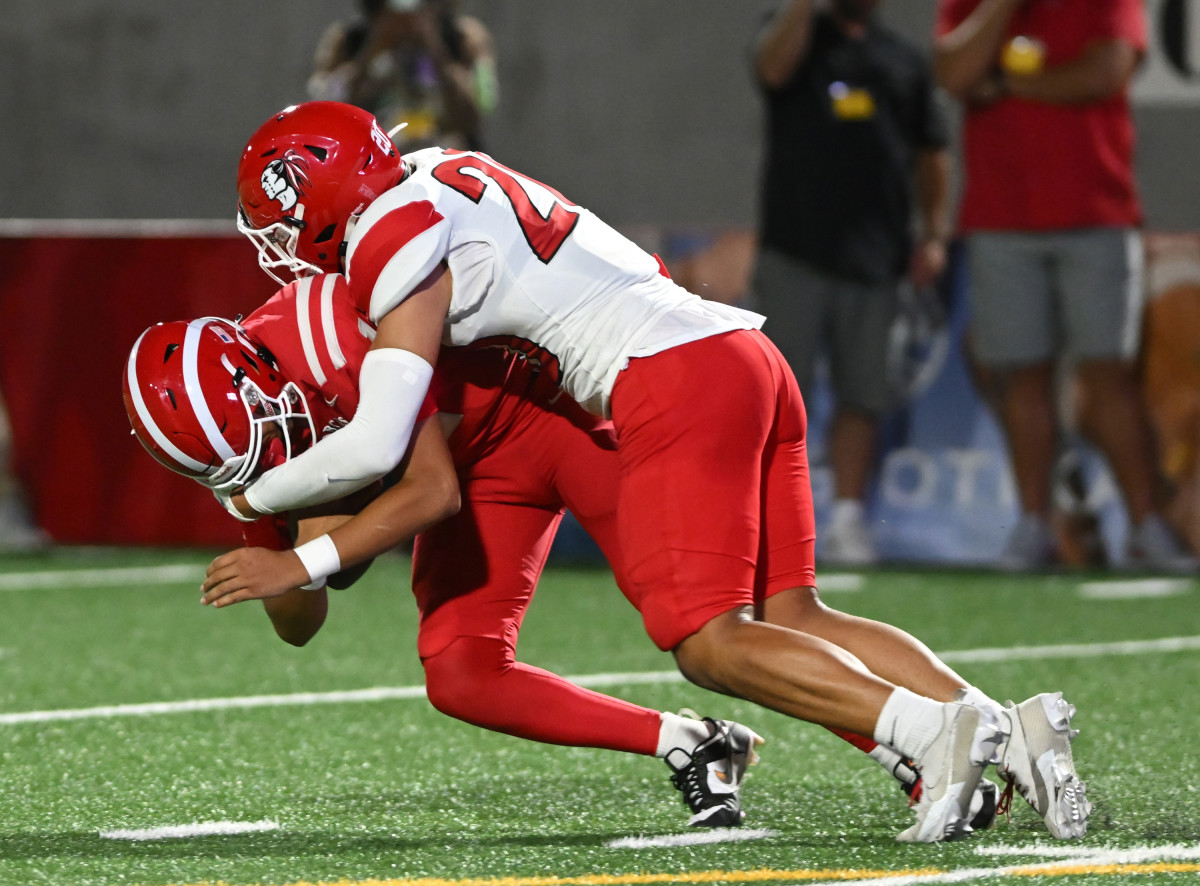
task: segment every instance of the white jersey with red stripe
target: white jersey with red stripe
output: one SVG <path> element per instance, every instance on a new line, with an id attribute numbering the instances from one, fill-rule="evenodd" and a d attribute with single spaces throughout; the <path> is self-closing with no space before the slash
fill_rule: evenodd
<path id="1" fill-rule="evenodd" d="M 697 297 L 661 274 L 657 260 L 584 208 L 571 203 L 553 189 L 500 165 L 485 154 L 432 148 L 407 156 L 412 172 L 401 183 L 375 200 L 360 217 L 348 241 L 347 266 L 352 298 L 374 323 L 402 302 L 445 259 L 453 277 L 453 293 L 442 344 L 465 345 L 484 338 L 510 335 L 536 344 L 556 357 L 564 390 L 593 414 L 609 416 L 612 385 L 629 360 L 730 330 L 762 327 L 763 316 Z"/>

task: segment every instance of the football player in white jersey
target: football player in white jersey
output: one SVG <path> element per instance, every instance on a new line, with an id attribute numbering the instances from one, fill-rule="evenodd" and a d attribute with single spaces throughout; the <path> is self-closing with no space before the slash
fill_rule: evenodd
<path id="1" fill-rule="evenodd" d="M 890 627 L 832 615 L 818 599 L 813 558 L 814 526 L 805 442 L 806 415 L 793 375 L 759 327 L 763 317 L 698 299 L 658 273 L 657 261 L 591 214 L 548 187 L 476 153 L 430 149 L 402 159 L 371 115 L 339 103 L 317 102 L 286 108 L 251 136 L 239 166 L 239 227 L 259 246 L 262 267 L 297 274 L 345 270 L 354 302 L 379 330 L 361 369 L 359 409 L 347 427 L 241 489 L 229 488 L 229 509 L 245 518 L 334 499 L 372 482 L 400 463 L 442 343 L 459 345 L 495 335 L 523 339 L 553 355 L 563 390 L 591 412 L 611 417 L 619 440 L 618 533 L 633 599 L 655 644 L 673 653 L 684 676 L 696 683 L 827 727 L 867 735 L 917 762 L 925 783 L 914 824 L 900 838 L 932 843 L 968 832 L 969 803 L 989 762 L 1028 799 L 1056 837 L 1082 837 L 1089 808 L 1071 756 L 1068 705 L 1055 693 L 1003 707 L 953 674 L 918 641 Z"/>

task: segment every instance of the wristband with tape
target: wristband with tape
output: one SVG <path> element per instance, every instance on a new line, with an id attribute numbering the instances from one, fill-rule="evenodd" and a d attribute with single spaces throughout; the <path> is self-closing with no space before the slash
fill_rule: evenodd
<path id="1" fill-rule="evenodd" d="M 339 571 L 341 567 L 340 557 L 335 544 L 327 533 L 295 548 L 294 552 L 300 559 L 308 573 L 311 582 L 304 588 L 316 590 L 323 587 L 328 576 Z"/>

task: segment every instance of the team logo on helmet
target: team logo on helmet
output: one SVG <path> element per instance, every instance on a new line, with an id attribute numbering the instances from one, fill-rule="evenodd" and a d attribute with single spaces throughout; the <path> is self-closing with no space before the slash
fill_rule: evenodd
<path id="1" fill-rule="evenodd" d="M 289 149 L 281 158 L 273 160 L 265 167 L 260 177 L 261 185 L 268 198 L 279 201 L 281 211 L 285 212 L 291 210 L 305 193 L 304 189 L 312 184 L 307 174 L 308 162 L 296 152 Z"/>

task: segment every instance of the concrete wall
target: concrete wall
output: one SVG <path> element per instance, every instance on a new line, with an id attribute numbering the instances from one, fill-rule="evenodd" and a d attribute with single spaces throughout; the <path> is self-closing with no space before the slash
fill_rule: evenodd
<path id="1" fill-rule="evenodd" d="M 246 137 L 271 111 L 302 98 L 316 37 L 329 20 L 353 11 L 351 0 L 207 0 L 201 4 L 153 0 L 6 0 L 0 33 L 0 217 L 230 218 L 236 160 Z M 497 158 L 552 183 L 569 196 L 619 224 L 744 225 L 752 224 L 759 149 L 760 110 L 748 69 L 749 43 L 773 0 L 614 0 L 566 3 L 559 0 L 465 0 L 464 7 L 487 21 L 499 44 L 501 108 L 489 125 L 489 147 Z M 1152 228 L 1200 229 L 1200 182 L 1192 158 L 1200 132 L 1200 93 L 1188 70 L 1177 71 L 1173 101 L 1138 105 L 1142 141 L 1140 171 Z M 916 39 L 929 39 L 933 0 L 887 0 L 884 16 Z M 1168 7 L 1183 5 L 1185 24 L 1195 0 L 1149 0 L 1157 31 Z M 1186 50 L 1200 40 L 1177 41 Z"/>

